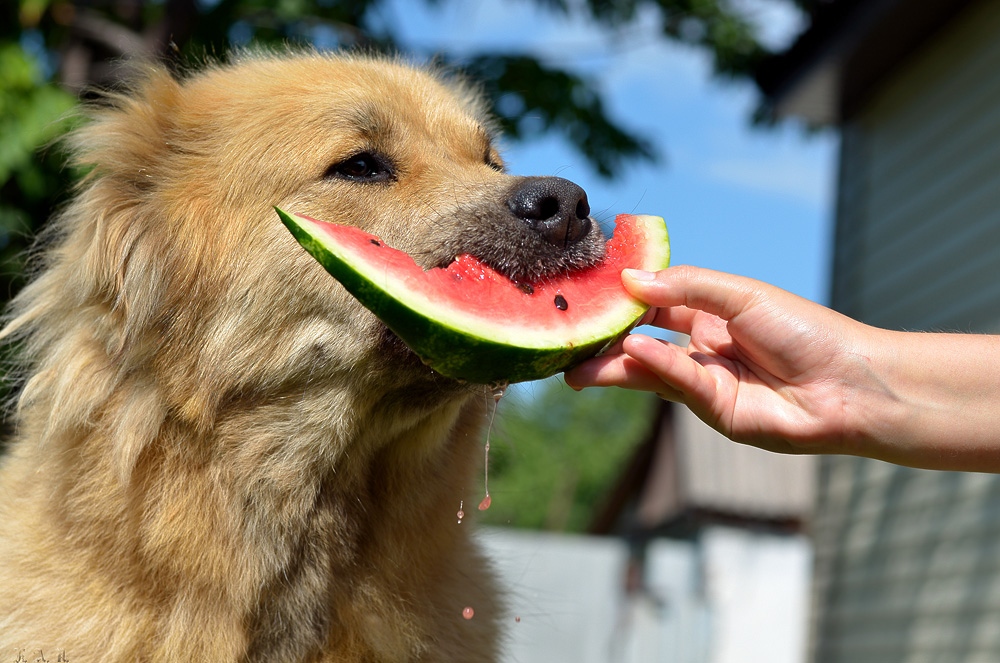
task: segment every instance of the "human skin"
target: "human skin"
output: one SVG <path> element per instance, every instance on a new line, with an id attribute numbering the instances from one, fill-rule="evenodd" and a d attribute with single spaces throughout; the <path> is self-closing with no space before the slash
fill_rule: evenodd
<path id="1" fill-rule="evenodd" d="M 686 347 L 638 333 L 631 334 L 610 351 L 565 373 L 566 383 L 576 390 L 591 386 L 614 386 L 655 392 L 664 399 L 685 404 L 704 421 L 733 440 L 777 452 L 843 454 L 869 457 L 903 465 L 933 469 L 1000 472 L 1000 337 L 992 335 L 903 332 L 875 328 L 769 284 L 734 275 L 682 265 L 654 273 L 625 270 L 622 279 L 627 291 L 653 307 L 642 322 L 691 336 Z"/>

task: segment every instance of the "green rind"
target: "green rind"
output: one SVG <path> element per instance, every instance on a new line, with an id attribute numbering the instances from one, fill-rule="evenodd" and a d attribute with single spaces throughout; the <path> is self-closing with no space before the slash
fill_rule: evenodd
<path id="1" fill-rule="evenodd" d="M 454 379 L 483 384 L 524 382 L 546 378 L 566 370 L 600 353 L 632 329 L 648 308 L 640 306 L 635 318 L 618 330 L 583 344 L 549 348 L 529 348 L 490 340 L 442 323 L 411 307 L 356 271 L 351 265 L 328 249 L 297 222 L 294 216 L 276 207 L 279 217 L 298 242 L 340 283 L 404 342 L 424 363 L 443 375 Z"/>

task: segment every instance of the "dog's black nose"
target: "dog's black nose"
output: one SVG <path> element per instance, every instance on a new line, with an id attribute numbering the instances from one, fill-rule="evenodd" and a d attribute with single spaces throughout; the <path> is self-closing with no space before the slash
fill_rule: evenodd
<path id="1" fill-rule="evenodd" d="M 590 231 L 591 223 L 589 218 L 590 210 L 586 194 L 582 188 L 568 180 L 556 177 L 534 177 L 525 179 L 513 189 L 508 198 L 507 205 L 512 213 L 527 224 L 549 242 L 558 246 L 567 246 L 581 240 Z"/>

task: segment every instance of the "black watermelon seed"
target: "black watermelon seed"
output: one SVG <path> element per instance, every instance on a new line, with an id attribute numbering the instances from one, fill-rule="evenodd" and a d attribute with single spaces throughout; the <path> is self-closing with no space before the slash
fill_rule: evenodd
<path id="1" fill-rule="evenodd" d="M 533 288 L 530 284 L 522 283 L 517 285 L 518 288 L 526 294 L 531 295 L 535 292 Z"/>
<path id="2" fill-rule="evenodd" d="M 556 295 L 554 301 L 556 307 L 560 310 L 564 311 L 568 309 L 568 304 L 565 298 L 561 295 Z"/>
<path id="3" fill-rule="evenodd" d="M 370 241 L 373 245 L 377 246 L 381 246 L 380 242 L 378 240 L 374 239 L 370 239 Z"/>

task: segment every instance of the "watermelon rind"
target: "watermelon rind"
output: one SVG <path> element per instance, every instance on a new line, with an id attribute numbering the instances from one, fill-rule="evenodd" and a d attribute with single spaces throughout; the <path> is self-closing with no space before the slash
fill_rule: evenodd
<path id="1" fill-rule="evenodd" d="M 564 371 L 604 351 L 632 328 L 648 309 L 647 305 L 629 296 L 624 289 L 605 310 L 570 328 L 537 328 L 486 320 L 463 311 L 463 307 L 419 291 L 412 283 L 388 278 L 384 268 L 371 264 L 340 245 L 322 230 L 323 222 L 275 207 L 280 219 L 304 249 L 314 258 L 363 305 L 371 311 L 427 365 L 442 375 L 458 380 L 484 384 L 514 383 L 542 379 Z M 640 262 L 625 266 L 652 271 L 666 268 L 669 263 L 669 241 L 663 220 L 658 217 L 639 215 L 632 218 L 641 225 L 645 239 Z"/>

